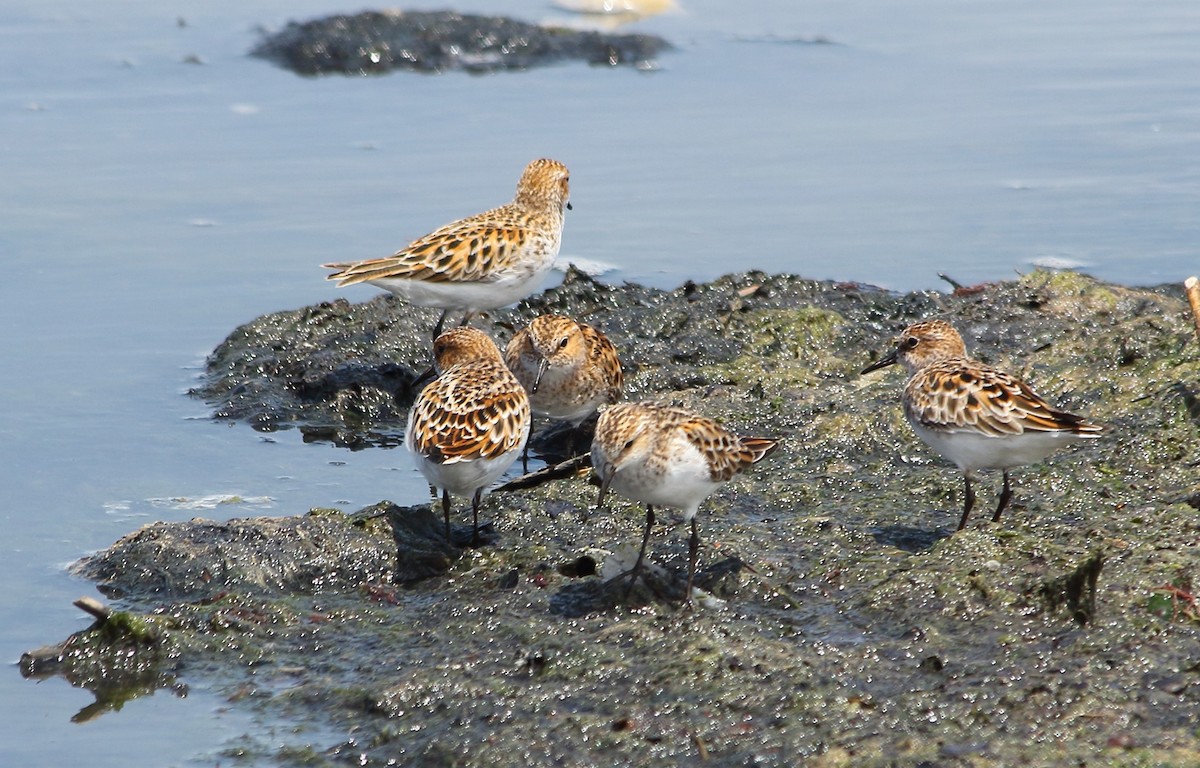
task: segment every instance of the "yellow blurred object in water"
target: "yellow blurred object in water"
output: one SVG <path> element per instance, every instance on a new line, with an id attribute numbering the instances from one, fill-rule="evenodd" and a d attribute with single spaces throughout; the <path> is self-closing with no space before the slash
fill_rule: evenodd
<path id="1" fill-rule="evenodd" d="M 623 17 L 629 17 L 628 20 L 659 14 L 677 7 L 675 0 L 557 0 L 556 6 L 568 11 L 583 14 Z"/>

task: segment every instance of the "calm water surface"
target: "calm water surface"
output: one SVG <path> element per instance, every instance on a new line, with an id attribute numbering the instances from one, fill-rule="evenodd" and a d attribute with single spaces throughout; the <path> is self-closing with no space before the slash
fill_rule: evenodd
<path id="1" fill-rule="evenodd" d="M 669 286 L 752 267 L 908 289 L 939 286 L 939 270 L 965 283 L 1008 278 L 1036 263 L 1076 264 L 1105 279 L 1138 284 L 1178 280 L 1200 269 L 1200 7 L 1186 0 L 1153 3 L 920 0 L 904 4 L 847 0 L 728 2 L 685 0 L 683 10 L 639 23 L 678 44 L 653 73 L 569 65 L 517 74 L 302 79 L 245 55 L 261 26 L 357 8 L 306 0 L 285 3 L 1 1 L 0 252 L 9 271 L 2 292 L 0 460 L 7 555 L 0 564 L 0 656 L 13 665 L 22 651 L 62 638 L 88 623 L 69 603 L 94 588 L 65 574 L 66 564 L 153 520 L 301 513 L 315 504 L 354 508 L 385 498 L 415 502 L 426 490 L 401 453 L 380 450 L 355 453 L 208 421 L 205 406 L 186 397 L 207 353 L 236 325 L 260 314 L 343 295 L 359 301 L 375 294 L 370 287 L 341 292 L 324 282 L 320 262 L 383 255 L 443 222 L 505 201 L 526 161 L 548 154 L 570 165 L 574 191 L 562 253 L 612 265 L 607 277 Z M 92 697 L 59 681 L 30 683 L 11 666 L 0 678 L 0 765 L 186 765 L 216 763 L 222 746 L 248 732 L 269 744 L 306 739 L 285 726 L 259 723 L 195 680 L 186 699 L 161 692 L 82 725 L 68 722 Z M 541 2 L 469 0 L 455 7 L 538 20 L 572 18 Z"/>

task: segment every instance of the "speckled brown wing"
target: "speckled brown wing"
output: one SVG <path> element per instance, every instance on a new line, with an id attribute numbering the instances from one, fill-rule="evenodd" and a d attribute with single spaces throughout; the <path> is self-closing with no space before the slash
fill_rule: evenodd
<path id="1" fill-rule="evenodd" d="M 506 369 L 491 363 L 484 365 L 470 365 L 452 369 L 425 388 L 414 405 L 413 445 L 420 454 L 444 463 L 465 460 L 497 458 L 519 447 L 529 430 L 531 415 L 530 406 L 525 391 Z M 475 393 L 469 399 L 460 394 L 467 389 Z"/>
<path id="2" fill-rule="evenodd" d="M 616 347 L 603 333 L 586 324 L 579 323 L 583 335 L 588 356 L 598 376 L 605 386 L 605 403 L 616 404 L 623 395 L 623 374 L 619 357 Z"/>
<path id="3" fill-rule="evenodd" d="M 959 359 L 949 359 L 929 366 L 913 377 L 906 387 L 905 408 L 910 418 L 931 429 L 950 431 L 964 429 L 992 436 L 1016 435 L 1028 431 L 1099 432 L 1101 427 L 1089 423 L 1079 416 L 1054 409 L 1018 378 L 991 367 Z"/>
<path id="4" fill-rule="evenodd" d="M 776 448 L 777 441 L 765 438 L 749 437 L 740 437 L 713 420 L 680 411 L 678 426 L 695 446 L 708 458 L 712 481 L 724 482 L 765 457 Z"/>
<path id="5" fill-rule="evenodd" d="M 454 222 L 415 241 L 392 256 L 356 262 L 325 264 L 326 268 L 339 270 L 326 277 L 342 286 L 388 278 L 397 278 L 437 282 L 487 282 L 497 280 L 513 262 L 520 262 L 535 233 L 510 205 Z"/>

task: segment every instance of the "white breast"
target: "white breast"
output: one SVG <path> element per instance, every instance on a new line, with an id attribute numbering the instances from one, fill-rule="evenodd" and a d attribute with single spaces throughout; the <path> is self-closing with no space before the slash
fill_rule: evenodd
<path id="1" fill-rule="evenodd" d="M 914 421 L 911 426 L 922 441 L 965 471 L 980 469 L 1009 469 L 1039 462 L 1055 451 L 1081 439 L 1080 435 L 1067 431 L 1038 432 L 1032 431 L 1010 436 L 990 436 L 963 430 L 956 431 L 933 429 Z"/>
<path id="2" fill-rule="evenodd" d="M 553 262 L 550 258 L 541 268 L 507 274 L 492 282 L 435 282 L 398 278 L 381 278 L 369 282 L 401 296 L 414 305 L 455 310 L 485 310 L 498 308 L 517 302 L 539 289 Z"/>
<path id="3" fill-rule="evenodd" d="M 701 502 L 720 486 L 712 480 L 707 462 L 701 453 L 686 440 L 679 438 L 671 441 L 670 458 L 664 466 L 648 462 L 640 462 L 629 465 L 617 471 L 610 486 L 623 496 L 653 505 L 680 508 L 683 512 L 685 520 L 690 520 L 696 513 Z"/>

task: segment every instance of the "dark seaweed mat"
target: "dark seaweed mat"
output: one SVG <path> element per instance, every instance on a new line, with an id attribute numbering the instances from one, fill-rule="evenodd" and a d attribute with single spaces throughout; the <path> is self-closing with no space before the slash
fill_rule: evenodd
<path id="1" fill-rule="evenodd" d="M 594 65 L 642 65 L 670 47 L 664 39 L 646 34 L 614 34 L 540 26 L 509 18 L 455 13 L 451 11 L 408 11 L 386 12 L 369 11 L 353 15 L 336 15 L 300 23 L 292 22 L 276 33 L 266 35 L 251 52 L 301 75 L 340 74 L 380 74 L 399 69 L 421 72 L 438 72 L 458 69 L 473 72 L 526 69 L 571 60 L 582 60 Z"/>

